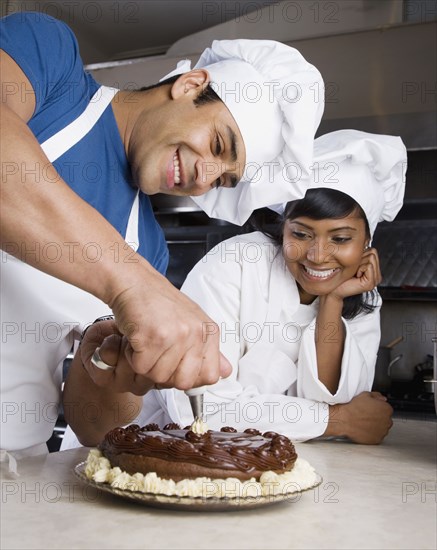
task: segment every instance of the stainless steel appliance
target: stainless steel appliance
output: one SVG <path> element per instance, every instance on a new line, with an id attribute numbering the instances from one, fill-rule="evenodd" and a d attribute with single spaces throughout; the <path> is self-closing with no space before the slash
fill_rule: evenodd
<path id="1" fill-rule="evenodd" d="M 385 366 L 378 361 L 375 380 L 376 388 L 387 394 L 393 406 L 398 410 L 434 413 L 435 385 L 429 381 L 434 379 L 432 370 L 433 338 L 437 336 L 437 192 L 435 176 L 437 168 L 437 157 L 435 149 L 416 151 L 408 151 L 408 166 L 404 206 L 394 222 L 379 224 L 374 237 L 374 244 L 379 253 L 383 278 L 379 291 L 383 299 L 381 314 L 382 325 L 382 347 L 401 334 L 403 339 L 389 351 L 381 351 L 381 355 L 385 355 Z M 387 373 L 386 364 L 399 356 L 402 355 Z M 377 387 L 381 379 L 386 384 L 382 387 Z"/>
<path id="2" fill-rule="evenodd" d="M 432 382 L 434 394 L 434 406 L 436 414 L 437 414 L 437 338 L 433 338 L 434 348 L 434 353 L 432 374 L 433 374 L 432 378 Z"/>

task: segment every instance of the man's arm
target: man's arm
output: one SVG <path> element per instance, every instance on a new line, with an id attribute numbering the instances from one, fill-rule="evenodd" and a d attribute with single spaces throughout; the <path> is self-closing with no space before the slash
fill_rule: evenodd
<path id="1" fill-rule="evenodd" d="M 114 264 L 110 246 L 117 242 L 126 255 L 129 251 L 125 249 L 123 240 L 116 230 L 93 208 L 84 201 L 63 181 L 49 161 L 27 124 L 35 108 L 35 97 L 30 82 L 12 58 L 5 51 L 0 51 L 1 105 L 1 156 L 2 162 L 1 239 L 2 249 L 21 259 L 34 267 L 81 288 L 109 303 L 114 285 L 114 276 L 123 264 L 123 252 L 119 264 Z M 85 259 L 80 251 L 89 240 L 90 235 L 99 235 L 99 243 L 102 248 L 102 260 L 98 266 L 99 277 L 91 276 L 93 265 Z M 26 250 L 33 250 L 36 242 L 43 244 L 56 241 L 63 253 L 58 262 L 52 262 L 44 255 L 26 254 Z M 72 250 L 78 250 L 73 259 L 71 243 L 79 243 Z"/>
<path id="2" fill-rule="evenodd" d="M 218 334 L 204 335 L 204 325 L 213 322 L 199 307 L 178 291 L 140 256 L 135 256 L 137 262 L 132 262 L 132 252 L 119 234 L 97 211 L 75 194 L 55 171 L 27 125 L 35 107 L 35 99 L 30 82 L 20 68 L 9 55 L 1 51 L 0 63 L 1 93 L 1 206 L 1 243 L 3 249 L 38 269 L 91 293 L 110 306 L 114 312 L 119 329 L 129 340 L 128 354 L 132 367 L 137 373 L 146 374 L 153 382 L 171 384 L 182 389 L 216 382 L 219 377 L 228 375 L 231 367 L 219 353 Z M 36 241 L 42 245 L 55 241 L 63 253 L 56 263 L 42 255 L 26 255 L 24 251 L 34 249 Z M 100 246 L 102 253 L 99 263 L 89 263 L 81 252 L 92 237 Z M 114 244 L 121 252 L 116 263 L 113 254 Z M 71 259 L 71 243 L 75 243 L 76 255 Z M 15 88 L 16 93 L 6 93 Z"/>

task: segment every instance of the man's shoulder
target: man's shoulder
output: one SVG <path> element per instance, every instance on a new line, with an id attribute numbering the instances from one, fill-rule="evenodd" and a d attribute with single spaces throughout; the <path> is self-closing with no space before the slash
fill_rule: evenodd
<path id="1" fill-rule="evenodd" d="M 80 56 L 78 43 L 74 34 L 67 24 L 45 14 L 29 12 L 11 14 L 1 20 L 1 47 L 11 57 L 27 78 L 35 95 L 35 108 L 29 126 L 34 134 L 41 143 L 76 119 L 84 110 L 98 87 L 93 78 L 85 72 L 82 60 Z"/>
<path id="2" fill-rule="evenodd" d="M 74 79 L 77 77 L 75 70 L 83 71 L 83 65 L 79 52 L 79 46 L 75 35 L 70 27 L 64 22 L 43 13 L 33 12 L 21 12 L 9 15 L 0 19 L 1 48 L 9 54 L 25 73 L 34 89 L 40 87 L 47 93 L 58 86 L 60 81 L 68 75 Z"/>
<path id="3" fill-rule="evenodd" d="M 22 12 L 9 15 L 0 20 L 1 48 L 9 54 L 22 70 L 29 80 L 36 93 L 45 96 L 68 80 L 75 83 L 79 75 L 83 70 L 83 65 L 79 52 L 78 42 L 73 32 L 67 24 L 48 15 L 35 12 Z"/>
<path id="4" fill-rule="evenodd" d="M 14 28 L 14 35 L 18 38 L 21 36 L 29 36 L 29 33 L 36 34 L 49 38 L 53 34 L 57 33 L 71 36 L 75 41 L 75 35 L 69 26 L 64 22 L 45 13 L 39 12 L 17 12 L 0 18 L 0 32 L 4 33 L 8 28 Z"/>

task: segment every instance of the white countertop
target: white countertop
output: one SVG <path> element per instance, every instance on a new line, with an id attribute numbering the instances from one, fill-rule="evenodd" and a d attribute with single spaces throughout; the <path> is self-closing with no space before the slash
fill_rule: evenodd
<path id="1" fill-rule="evenodd" d="M 294 502 L 285 502 L 254 510 L 207 513 L 160 510 L 129 502 L 82 484 L 71 472 L 74 466 L 85 459 L 88 450 L 84 448 L 51 454 L 46 457 L 24 459 L 19 464 L 19 477 L 9 473 L 6 464 L 1 465 L 2 496 L 1 513 L 1 549 L 142 549 L 206 548 L 211 549 L 316 549 L 362 548 L 367 549 L 435 549 L 437 545 L 436 462 L 437 440 L 437 422 L 397 419 L 389 435 L 381 446 L 364 446 L 338 441 L 316 441 L 296 445 L 298 454 L 309 461 L 323 477 L 323 483 L 316 489 L 299 495 Z"/>

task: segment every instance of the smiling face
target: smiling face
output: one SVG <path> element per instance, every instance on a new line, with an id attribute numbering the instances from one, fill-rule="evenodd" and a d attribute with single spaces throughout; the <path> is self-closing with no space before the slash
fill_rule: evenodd
<path id="1" fill-rule="evenodd" d="M 128 155 L 135 183 L 147 194 L 162 193 L 181 196 L 190 195 L 200 195 L 217 186 L 232 187 L 242 178 L 245 162 L 245 147 L 240 131 L 230 112 L 222 101 L 213 102 L 198 106 L 194 102 L 207 81 L 208 75 L 205 71 L 198 70 L 182 75 L 169 89 L 169 95 L 164 100 L 156 102 L 153 109 L 147 109 L 140 113 L 133 127 L 129 142 Z M 162 95 L 163 91 L 158 89 L 157 93 Z"/>
<path id="2" fill-rule="evenodd" d="M 302 303 L 311 303 L 317 296 L 329 294 L 341 284 L 355 276 L 362 259 L 363 252 L 368 241 L 364 219 L 354 212 L 349 215 L 339 219 L 330 218 L 318 220 L 303 216 L 289 219 L 285 222 L 283 234 L 283 254 L 287 267 L 297 282 Z"/>

